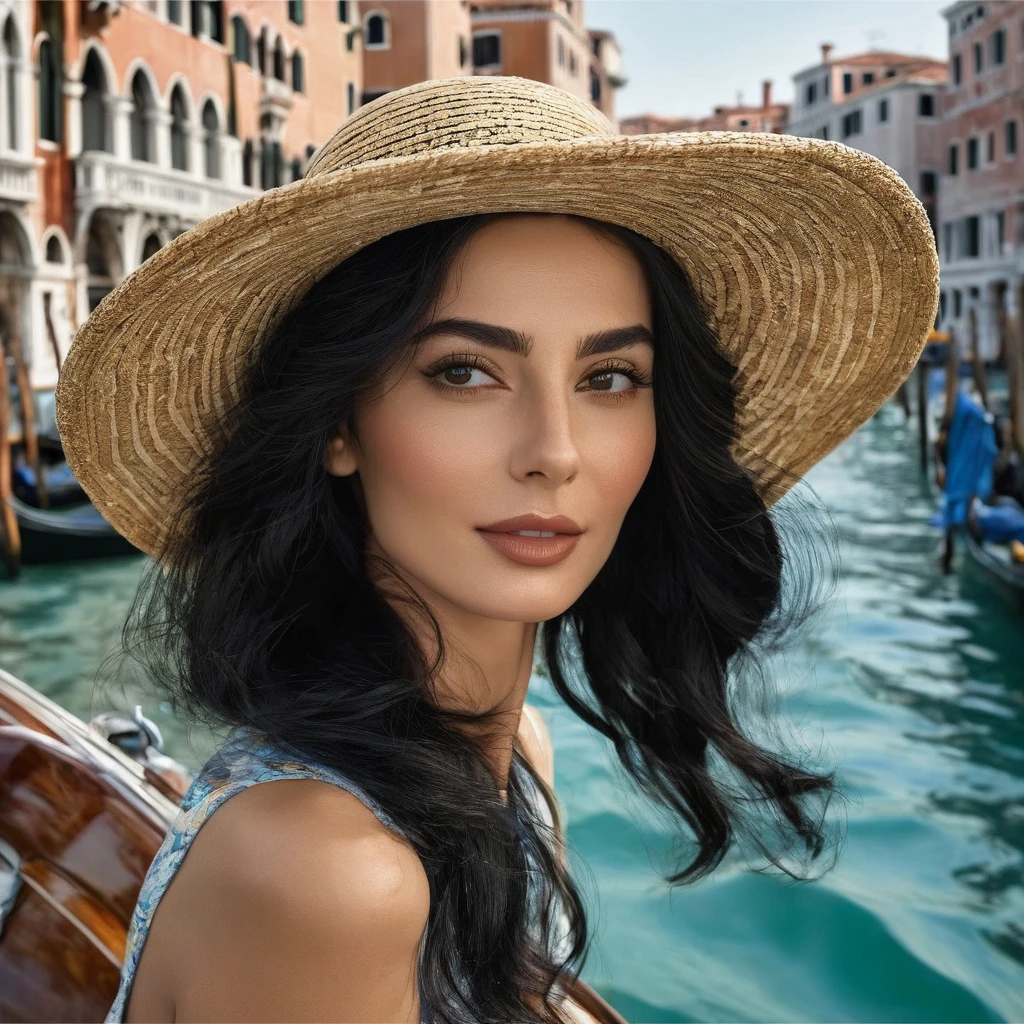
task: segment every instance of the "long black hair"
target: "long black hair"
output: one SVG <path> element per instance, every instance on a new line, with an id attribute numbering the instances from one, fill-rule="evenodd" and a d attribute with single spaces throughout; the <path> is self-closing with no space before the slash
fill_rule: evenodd
<path id="1" fill-rule="evenodd" d="M 347 774 L 378 802 L 411 839 L 430 881 L 431 906 L 419 970 L 421 990 L 437 1019 L 455 1021 L 558 1021 L 553 985 L 581 971 L 589 941 L 583 900 L 526 788 L 538 787 L 557 825 L 560 816 L 549 789 L 516 750 L 504 805 L 479 747 L 459 725 L 487 717 L 441 709 L 430 694 L 445 647 L 440 625 L 414 592 L 405 598 L 431 626 L 438 648 L 431 660 L 367 572 L 367 520 L 354 479 L 326 473 L 324 450 L 343 424 L 359 444 L 353 412 L 400 368 L 460 249 L 496 213 L 429 223 L 389 235 L 347 258 L 313 286 L 252 355 L 224 436 L 205 459 L 181 505 L 182 529 L 144 579 L 125 628 L 123 648 L 141 660 L 180 716 L 215 728 L 244 726 Z M 666 878 L 674 886 L 706 877 L 746 837 L 768 863 L 798 880 L 782 854 L 793 847 L 815 860 L 826 849 L 825 810 L 837 789 L 834 773 L 815 773 L 758 743 L 740 721 L 743 676 L 817 608 L 816 585 L 828 576 L 815 565 L 795 587 L 783 587 L 783 569 L 791 563 L 783 539 L 749 472 L 730 453 L 736 434 L 736 369 L 719 348 L 713 323 L 682 267 L 654 242 L 622 227 L 584 219 L 592 229 L 628 247 L 644 267 L 654 303 L 656 442 L 654 460 L 605 565 L 572 607 L 540 625 L 543 667 L 565 704 L 611 741 L 622 768 L 673 824 L 693 855 Z M 779 842 L 764 837 L 765 810 Z"/>

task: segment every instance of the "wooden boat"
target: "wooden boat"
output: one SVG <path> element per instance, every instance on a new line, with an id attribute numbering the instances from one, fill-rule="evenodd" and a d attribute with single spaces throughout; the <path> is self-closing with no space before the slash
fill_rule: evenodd
<path id="1" fill-rule="evenodd" d="M 89 499 L 63 459 L 62 451 L 54 462 L 49 464 L 40 461 L 40 474 L 42 478 L 42 488 L 33 468 L 22 453 L 18 452 L 12 460 L 12 490 L 14 495 L 26 504 L 39 508 L 54 508 L 86 503 Z"/>
<path id="2" fill-rule="evenodd" d="M 41 509 L 32 506 L 11 495 L 7 500 L 16 517 L 21 543 L 21 560 L 23 564 L 34 564 L 71 561 L 134 554 L 140 554 L 139 550 L 116 531 L 90 502 L 58 509 Z"/>
<path id="3" fill-rule="evenodd" d="M 976 505 L 972 504 L 964 532 L 967 550 L 972 559 L 984 572 L 1024 600 L 1024 563 L 1013 561 L 1009 544 L 993 542 L 984 538 L 976 517 Z M 999 496 L 997 503 L 1010 505 L 1019 509 L 1019 504 L 1012 498 L 1005 496 Z"/>
<path id="4" fill-rule="evenodd" d="M 160 751 L 160 732 L 136 708 L 134 717 L 108 711 L 87 724 L 13 676 L 0 669 L 0 1020 L 7 1022 L 50 1021 L 102 1021 L 113 1002 L 118 988 L 128 928 L 144 877 L 192 780 L 192 772 Z M 565 985 L 581 1024 L 627 1024 L 623 1018 L 583 981 Z"/>
<path id="5" fill-rule="evenodd" d="M 1008 546 L 979 541 L 968 530 L 967 535 L 967 549 L 974 561 L 987 572 L 1009 587 L 1024 600 L 1024 563 L 1016 563 L 1011 560 Z"/>
<path id="6" fill-rule="evenodd" d="M 9 674 L 0 672 L 0 1021 L 102 1021 L 116 996 L 128 926 L 143 878 L 164 837 L 189 782 L 189 772 L 173 764 L 135 760 L 94 729 Z"/>
<path id="7" fill-rule="evenodd" d="M 6 567 L 8 578 L 18 575 L 22 564 L 69 561 L 138 553 L 137 549 L 121 536 L 103 519 L 67 468 L 60 439 L 38 432 L 36 422 L 36 412 L 20 342 L 12 347 L 10 354 L 14 369 L 16 401 L 12 402 L 4 339 L 0 338 L 0 523 L 0 558 Z M 15 413 L 18 427 L 12 426 Z"/>

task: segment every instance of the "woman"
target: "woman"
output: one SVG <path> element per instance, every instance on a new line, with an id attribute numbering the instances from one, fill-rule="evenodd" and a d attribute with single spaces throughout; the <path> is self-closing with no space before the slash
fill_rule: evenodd
<path id="1" fill-rule="evenodd" d="M 112 1020 L 350 1020 L 553 1021 L 571 1019 L 561 989 L 581 968 L 588 941 L 584 908 L 564 858 L 553 794 L 516 740 L 537 643 L 561 698 L 611 741 L 628 775 L 692 837 L 696 852 L 668 881 L 695 882 L 745 838 L 779 869 L 790 845 L 816 858 L 825 846 L 821 816 L 807 806 L 834 793 L 833 775 L 813 773 L 758 745 L 739 728 L 730 681 L 741 660 L 791 625 L 800 609 L 783 599 L 781 538 L 768 510 L 805 470 L 864 422 L 905 379 L 925 342 L 938 300 L 935 249 L 924 209 L 895 173 L 875 159 L 832 142 L 725 132 L 622 138 L 599 112 L 564 91 L 519 78 L 482 77 L 430 81 L 380 97 L 344 123 L 298 183 L 273 190 L 178 237 L 107 297 L 79 332 L 58 386 L 59 421 L 71 467 L 111 522 L 158 560 L 128 634 L 184 715 L 234 729 L 200 775 L 142 886 Z M 751 806 L 774 818 L 783 852 L 767 841 Z"/>

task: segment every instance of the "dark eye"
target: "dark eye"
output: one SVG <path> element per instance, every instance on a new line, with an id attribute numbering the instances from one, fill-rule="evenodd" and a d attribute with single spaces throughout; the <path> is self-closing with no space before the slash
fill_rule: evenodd
<path id="1" fill-rule="evenodd" d="M 453 387 L 462 390 L 468 389 L 473 379 L 473 374 L 480 374 L 493 380 L 482 368 L 470 365 L 453 363 L 436 371 L 430 375 L 431 379 L 443 386 Z"/>
<path id="2" fill-rule="evenodd" d="M 625 387 L 614 388 L 608 383 L 596 387 L 592 387 L 591 390 L 615 393 L 622 391 L 627 391 L 631 389 L 630 385 L 635 385 L 637 382 L 635 377 L 631 376 L 628 372 L 621 370 L 610 370 L 591 375 L 588 379 L 592 381 L 597 381 L 610 382 L 612 378 L 618 376 L 630 383 Z"/>

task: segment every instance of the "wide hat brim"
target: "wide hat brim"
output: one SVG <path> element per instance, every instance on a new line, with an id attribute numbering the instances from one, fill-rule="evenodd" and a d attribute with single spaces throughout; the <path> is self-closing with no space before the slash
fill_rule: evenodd
<path id="1" fill-rule="evenodd" d="M 686 269 L 716 324 L 722 348 L 737 366 L 740 391 L 735 457 L 755 473 L 766 505 L 777 501 L 797 478 L 870 418 L 911 373 L 934 323 L 939 295 L 939 263 L 927 213 L 908 185 L 885 162 L 839 143 L 777 134 L 703 132 L 458 147 L 376 160 L 319 174 L 269 191 L 197 225 L 158 251 L 103 299 L 78 332 L 60 375 L 56 397 L 58 426 L 69 466 L 101 513 L 136 546 L 153 555 L 182 520 L 177 512 L 185 486 L 224 430 L 225 414 L 239 398 L 240 372 L 260 341 L 315 283 L 346 257 L 385 235 L 428 221 L 489 212 L 552 212 L 600 219 L 628 227 L 658 243 Z"/>

